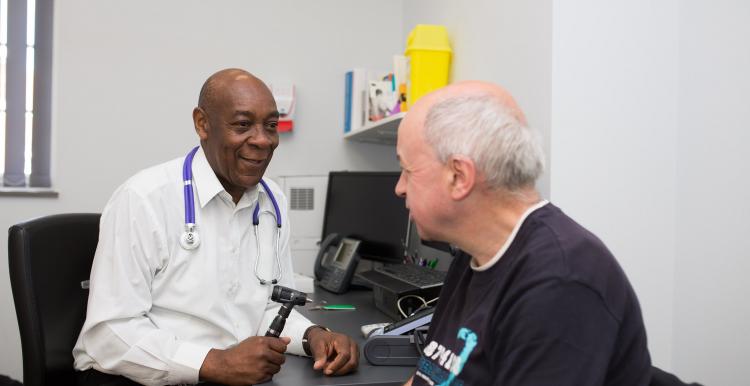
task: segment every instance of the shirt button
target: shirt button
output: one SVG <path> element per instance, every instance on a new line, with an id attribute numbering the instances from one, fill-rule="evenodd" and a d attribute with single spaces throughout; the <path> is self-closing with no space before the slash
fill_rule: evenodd
<path id="1" fill-rule="evenodd" d="M 230 296 L 232 296 L 236 293 L 237 287 L 237 283 L 235 282 L 231 282 L 227 290 L 227 294 Z"/>

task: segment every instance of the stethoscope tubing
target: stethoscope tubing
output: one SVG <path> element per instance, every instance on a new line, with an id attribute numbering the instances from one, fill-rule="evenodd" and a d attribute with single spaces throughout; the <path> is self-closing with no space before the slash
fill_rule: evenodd
<path id="1" fill-rule="evenodd" d="M 275 197 L 266 183 L 262 178 L 260 183 L 263 187 L 268 195 L 272 204 L 274 208 L 276 223 L 278 228 L 281 228 L 282 224 L 281 223 L 281 216 L 279 207 Z M 259 199 L 257 203 L 253 213 L 253 225 L 257 227 L 259 223 L 259 218 L 260 206 Z"/>
<path id="2" fill-rule="evenodd" d="M 183 166 L 184 201 L 185 209 L 185 223 L 189 226 L 195 224 L 194 192 L 192 186 L 192 171 L 191 169 L 194 156 L 199 148 L 199 146 L 196 146 L 188 153 L 184 161 Z"/>
<path id="3" fill-rule="evenodd" d="M 187 154 L 183 163 L 183 186 L 185 217 L 185 233 L 196 234 L 195 230 L 196 225 L 195 216 L 195 204 L 194 193 L 192 183 L 192 165 L 193 159 L 200 146 L 196 146 Z M 269 197 L 274 209 L 275 219 L 277 227 L 275 244 L 276 248 L 276 263 L 279 274 L 279 277 L 271 280 L 271 284 L 276 284 L 281 274 L 281 263 L 278 255 L 280 236 L 280 230 L 282 226 L 281 215 L 277 200 L 271 190 L 262 178 L 259 182 Z M 269 283 L 258 275 L 258 269 L 260 258 L 260 242 L 258 229 L 260 214 L 260 200 L 259 198 L 253 212 L 253 226 L 256 239 L 256 247 L 257 257 L 254 272 L 261 285 Z"/>

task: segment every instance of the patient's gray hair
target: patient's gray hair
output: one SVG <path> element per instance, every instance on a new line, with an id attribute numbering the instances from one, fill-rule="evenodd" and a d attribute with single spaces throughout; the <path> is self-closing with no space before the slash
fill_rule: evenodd
<path id="1" fill-rule="evenodd" d="M 427 142 L 433 147 L 439 160 L 444 163 L 453 155 L 463 155 L 473 160 L 479 170 L 486 178 L 487 183 L 490 188 L 515 192 L 523 188 L 532 187 L 544 169 L 544 157 L 539 134 L 519 121 L 510 109 L 493 96 L 489 95 L 454 97 L 448 98 L 432 106 L 428 112 L 425 123 L 425 134 Z"/>

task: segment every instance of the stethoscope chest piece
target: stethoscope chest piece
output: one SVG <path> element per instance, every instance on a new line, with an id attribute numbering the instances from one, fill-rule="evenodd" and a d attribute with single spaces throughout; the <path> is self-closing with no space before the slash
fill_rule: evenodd
<path id="1" fill-rule="evenodd" d="M 184 231 L 180 238 L 180 244 L 183 248 L 187 250 L 191 250 L 197 248 L 200 244 L 200 238 L 197 232 L 191 231 Z"/>

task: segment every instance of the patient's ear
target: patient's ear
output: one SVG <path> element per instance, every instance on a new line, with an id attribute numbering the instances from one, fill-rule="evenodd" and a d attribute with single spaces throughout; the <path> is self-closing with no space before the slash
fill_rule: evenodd
<path id="1" fill-rule="evenodd" d="M 450 157 L 447 164 L 449 171 L 452 175 L 451 188 L 451 198 L 458 201 L 467 197 L 475 187 L 477 176 L 477 170 L 473 160 L 465 156 L 458 155 Z"/>

